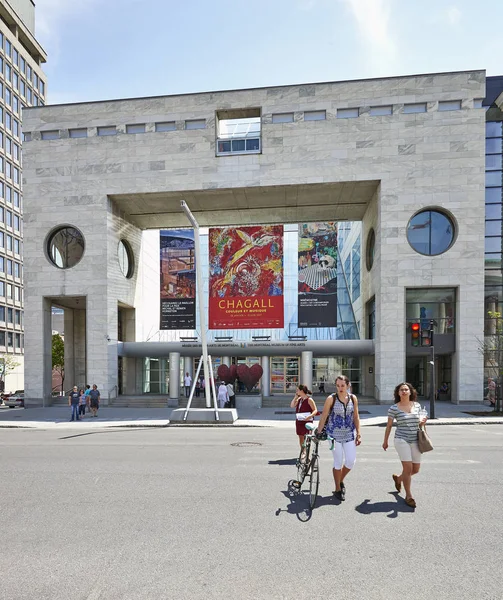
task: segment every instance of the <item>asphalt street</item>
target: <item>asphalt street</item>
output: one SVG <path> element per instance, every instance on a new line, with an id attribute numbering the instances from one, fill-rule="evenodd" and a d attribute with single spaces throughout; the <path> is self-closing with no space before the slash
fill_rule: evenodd
<path id="1" fill-rule="evenodd" d="M 408 508 L 394 490 L 391 474 L 400 468 L 393 445 L 385 453 L 381 447 L 384 428 L 366 427 L 354 470 L 347 479 L 347 500 L 339 504 L 332 498 L 331 455 L 325 443 L 322 448 L 320 496 L 315 510 L 308 511 L 306 495 L 289 492 L 288 481 L 294 478 L 298 442 L 293 430 L 258 428 L 197 428 L 127 429 L 88 431 L 2 430 L 0 435 L 1 529 L 1 556 L 0 599 L 29 600 L 258 599 L 331 598 L 355 599 L 460 600 L 502 599 L 503 579 L 501 565 L 502 537 L 503 426 L 436 426 L 431 432 L 436 449 L 424 457 L 421 473 L 412 481 L 417 510 Z"/>

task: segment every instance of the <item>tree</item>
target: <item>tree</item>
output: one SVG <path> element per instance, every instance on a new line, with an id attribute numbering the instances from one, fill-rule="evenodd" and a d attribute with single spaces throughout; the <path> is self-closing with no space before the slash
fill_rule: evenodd
<path id="1" fill-rule="evenodd" d="M 61 390 L 64 391 L 64 380 L 65 376 L 64 367 L 65 366 L 64 359 L 64 341 L 60 334 L 54 334 L 52 337 L 52 369 L 57 371 L 61 378 Z"/>
<path id="2" fill-rule="evenodd" d="M 486 333 L 483 341 L 479 340 L 480 344 L 479 348 L 484 357 L 485 368 L 490 378 L 491 376 L 496 384 L 495 397 L 495 411 L 502 411 L 502 405 L 503 350 L 503 316 L 501 312 L 495 311 L 487 311 L 488 318 L 486 321 Z"/>
<path id="3" fill-rule="evenodd" d="M 2 392 L 5 391 L 5 384 L 6 378 L 8 374 L 16 369 L 20 365 L 20 361 L 16 360 L 16 355 L 10 354 L 2 354 L 0 357 L 0 389 Z"/>

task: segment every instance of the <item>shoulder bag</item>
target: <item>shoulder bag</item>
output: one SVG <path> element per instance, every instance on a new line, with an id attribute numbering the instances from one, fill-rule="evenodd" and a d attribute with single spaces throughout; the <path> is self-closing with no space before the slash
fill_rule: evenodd
<path id="1" fill-rule="evenodd" d="M 427 433 L 425 427 L 420 427 L 418 433 L 418 448 L 421 453 L 425 453 L 433 450 L 434 448 L 430 438 Z"/>

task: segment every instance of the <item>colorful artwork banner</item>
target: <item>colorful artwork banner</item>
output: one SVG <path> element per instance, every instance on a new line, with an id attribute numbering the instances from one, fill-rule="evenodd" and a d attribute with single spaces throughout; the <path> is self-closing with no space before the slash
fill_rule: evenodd
<path id="1" fill-rule="evenodd" d="M 284 328 L 284 302 L 283 291 L 284 287 L 283 264 L 283 225 L 261 226 L 210 228 L 209 233 L 209 329 L 245 329 Z"/>
<path id="2" fill-rule="evenodd" d="M 177 230 L 160 230 L 160 330 L 196 329 L 196 283 L 195 260 L 194 231 L 189 229 L 181 229 Z"/>
<path id="3" fill-rule="evenodd" d="M 337 262 L 338 258 L 337 237 L 337 223 L 333 222 L 321 223 L 299 224 L 298 265 L 298 326 L 306 328 L 321 327 L 337 327 Z"/>

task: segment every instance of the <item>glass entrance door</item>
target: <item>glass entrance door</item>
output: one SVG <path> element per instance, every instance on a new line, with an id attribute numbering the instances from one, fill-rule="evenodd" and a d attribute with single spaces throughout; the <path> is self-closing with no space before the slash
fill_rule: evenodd
<path id="1" fill-rule="evenodd" d="M 270 359 L 271 381 L 271 392 L 276 394 L 289 393 L 293 394 L 295 389 L 299 384 L 299 357 L 273 357 Z"/>
<path id="2" fill-rule="evenodd" d="M 427 362 L 427 357 L 407 357 L 406 362 L 406 381 L 412 384 L 417 391 L 418 396 L 423 397 L 428 393 L 427 388 L 426 366 Z"/>

